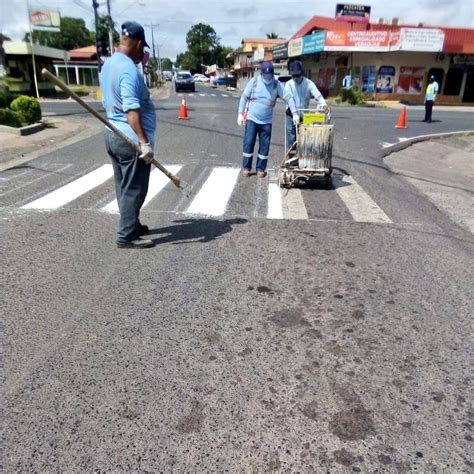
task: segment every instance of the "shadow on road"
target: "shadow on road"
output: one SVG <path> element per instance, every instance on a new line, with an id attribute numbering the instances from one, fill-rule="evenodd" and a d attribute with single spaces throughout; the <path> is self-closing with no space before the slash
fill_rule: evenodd
<path id="1" fill-rule="evenodd" d="M 167 227 L 161 228 L 150 229 L 150 234 L 169 234 L 165 236 L 153 239 L 155 244 L 171 243 L 175 244 L 192 243 L 207 243 L 223 235 L 232 231 L 234 225 L 243 224 L 249 222 L 245 219 L 239 218 L 225 220 L 199 219 L 188 219 L 173 221 L 176 224 Z"/>

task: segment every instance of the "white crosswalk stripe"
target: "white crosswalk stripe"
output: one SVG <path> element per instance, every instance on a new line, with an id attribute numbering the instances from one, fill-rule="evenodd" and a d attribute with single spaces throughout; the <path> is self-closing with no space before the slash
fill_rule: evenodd
<path id="1" fill-rule="evenodd" d="M 334 186 L 337 193 L 349 211 L 355 221 L 360 222 L 383 223 L 392 223 L 392 221 L 355 180 L 352 176 L 334 176 L 333 179 Z"/>
<path id="2" fill-rule="evenodd" d="M 170 181 L 159 169 L 154 169 L 150 175 L 149 185 L 147 195 L 143 207 L 147 206 L 150 202 L 159 192 L 163 190 L 166 185 L 170 183 Z M 119 213 L 118 203 L 116 199 L 115 199 L 101 209 L 104 211 L 111 213 Z M 181 165 L 168 165 L 164 167 L 173 174 L 178 174 L 182 167 Z"/>
<path id="3" fill-rule="evenodd" d="M 65 205 L 98 186 L 102 184 L 113 176 L 113 168 L 111 164 L 105 164 L 97 169 L 66 185 L 34 201 L 22 206 L 23 209 L 57 209 Z"/>
<path id="4" fill-rule="evenodd" d="M 81 201 L 79 205 L 91 209 L 99 207 L 102 211 L 110 213 L 119 213 L 116 199 L 106 202 L 105 195 L 109 196 L 113 185 L 113 181 L 96 193 L 89 192 L 113 178 L 113 169 L 111 164 L 104 164 L 94 170 L 55 190 L 22 206 L 23 209 L 53 210 L 58 209 L 89 193 L 87 197 Z M 216 217 L 224 216 L 228 210 L 230 200 L 239 180 L 240 169 L 236 167 L 218 167 L 204 169 L 204 184 L 198 189 L 192 201 L 186 203 L 187 208 L 182 209 L 182 202 L 173 212 L 181 208 L 180 212 L 190 215 Z M 296 188 L 286 189 L 280 188 L 278 183 L 259 181 L 259 186 L 263 185 L 259 194 L 263 200 L 259 198 L 254 204 L 255 208 L 252 214 L 252 202 L 249 203 L 249 215 L 262 215 L 256 210 L 266 203 L 266 219 L 307 220 L 311 218 L 304 200 L 311 195 Z M 344 204 L 355 222 L 361 222 L 389 224 L 393 222 L 352 176 L 333 175 L 334 191 L 323 191 L 335 193 Z M 157 169 L 153 169 L 150 175 L 149 189 L 143 207 L 156 207 L 150 204 L 170 183 L 169 179 Z M 183 170 L 184 164 L 164 165 L 171 172 L 176 175 Z M 100 198 L 101 192 L 105 196 Z M 168 198 L 164 202 L 170 203 Z"/>
<path id="5" fill-rule="evenodd" d="M 236 183 L 240 172 L 239 168 L 214 168 L 209 177 L 200 190 L 185 213 L 196 215 L 203 215 L 216 217 L 224 214 L 226 207 Z"/>

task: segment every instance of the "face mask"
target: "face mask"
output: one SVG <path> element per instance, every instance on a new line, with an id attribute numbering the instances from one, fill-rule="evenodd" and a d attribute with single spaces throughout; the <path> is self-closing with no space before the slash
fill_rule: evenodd
<path id="1" fill-rule="evenodd" d="M 303 80 L 303 76 L 298 76 L 300 77 L 294 77 L 294 80 L 296 84 L 301 84 Z"/>
<path id="2" fill-rule="evenodd" d="M 270 80 L 264 79 L 262 78 L 263 81 L 265 85 L 270 85 L 272 82 L 271 78 Z"/>

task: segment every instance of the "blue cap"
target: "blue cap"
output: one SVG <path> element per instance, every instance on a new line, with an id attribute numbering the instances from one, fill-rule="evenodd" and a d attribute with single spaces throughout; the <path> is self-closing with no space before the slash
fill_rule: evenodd
<path id="1" fill-rule="evenodd" d="M 261 63 L 261 76 L 266 80 L 270 80 L 274 78 L 274 70 L 273 63 L 270 61 L 266 61 Z"/>
<path id="2" fill-rule="evenodd" d="M 290 75 L 302 75 L 303 73 L 303 67 L 302 62 L 297 60 L 297 61 L 292 62 L 289 69 Z"/>
<path id="3" fill-rule="evenodd" d="M 122 31 L 122 35 L 130 38 L 139 40 L 143 41 L 144 45 L 149 48 L 149 46 L 145 39 L 145 34 L 144 29 L 139 23 L 131 21 L 123 23 L 121 27 Z"/>

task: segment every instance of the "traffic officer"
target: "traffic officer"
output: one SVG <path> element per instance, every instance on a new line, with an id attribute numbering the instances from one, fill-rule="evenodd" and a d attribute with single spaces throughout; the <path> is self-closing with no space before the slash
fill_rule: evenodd
<path id="1" fill-rule="evenodd" d="M 432 122 L 432 114 L 433 104 L 436 99 L 439 87 L 436 81 L 434 76 L 431 76 L 426 90 L 425 99 L 425 117 L 423 121 L 430 123 Z"/>
<path id="2" fill-rule="evenodd" d="M 310 98 L 313 97 L 316 101 L 318 105 L 326 111 L 328 110 L 327 104 L 314 82 L 304 76 L 303 67 L 301 61 L 297 61 L 291 62 L 289 70 L 292 79 L 286 83 L 284 91 L 284 97 L 288 104 L 293 102 L 297 110 L 292 112 L 291 107 L 287 106 L 286 113 L 286 148 L 287 153 L 293 145 L 296 139 L 296 128 L 301 121 L 302 110 L 308 109 Z"/>
<path id="3" fill-rule="evenodd" d="M 103 94 L 103 104 L 108 120 L 139 146 L 142 153 L 137 153 L 134 148 L 106 128 L 105 133 L 106 149 L 111 159 L 114 171 L 116 196 L 120 213 L 120 220 L 116 242 L 118 248 L 145 248 L 155 246 L 152 240 L 141 238 L 150 231 L 147 226 L 140 223 L 139 214 L 147 193 L 155 138 L 156 116 L 155 109 L 144 80 L 137 67 L 144 57 L 144 48 L 149 46 L 145 40 L 144 29 L 139 23 L 129 21 L 122 25 L 120 43 L 116 52 L 105 63 L 99 80 Z"/>
<path id="4" fill-rule="evenodd" d="M 245 125 L 243 144 L 243 176 L 249 176 L 252 168 L 253 154 L 257 136 L 259 140 L 258 158 L 256 164 L 256 173 L 258 177 L 265 177 L 270 145 L 272 129 L 273 111 L 278 97 L 284 99 L 284 92 L 282 84 L 274 77 L 274 68 L 272 62 L 267 61 L 261 63 L 261 74 L 253 78 L 248 83 L 240 99 L 237 122 L 239 126 Z M 293 111 L 297 112 L 293 102 L 290 106 Z"/>

